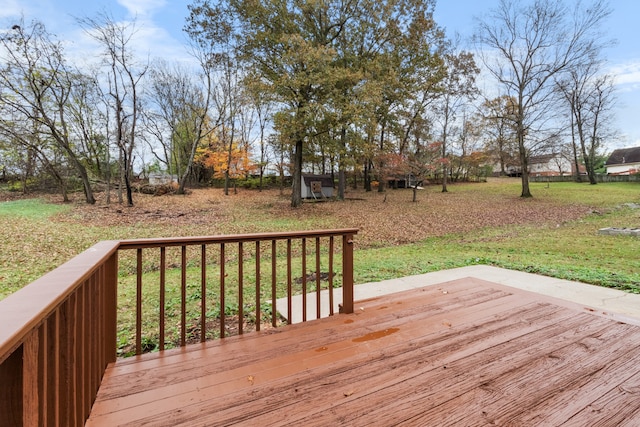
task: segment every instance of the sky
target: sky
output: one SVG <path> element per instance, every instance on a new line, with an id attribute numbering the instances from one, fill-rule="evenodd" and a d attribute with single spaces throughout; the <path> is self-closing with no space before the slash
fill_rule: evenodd
<path id="1" fill-rule="evenodd" d="M 182 30 L 188 13 L 187 6 L 191 1 L 165 0 L 0 0 L 0 29 L 10 27 L 23 17 L 26 22 L 37 20 L 44 23 L 48 31 L 67 43 L 66 52 L 73 61 L 89 61 L 98 54 L 96 45 L 89 40 L 77 23 L 77 18 L 94 17 L 101 12 L 108 12 L 116 21 L 136 19 L 136 49 L 151 58 L 161 57 L 167 60 L 191 61 L 185 47 L 187 39 Z M 616 39 L 616 45 L 605 52 L 608 72 L 615 76 L 617 100 L 615 111 L 616 120 L 614 124 L 620 138 L 607 144 L 609 150 L 640 145 L 640 21 L 640 2 L 633 0 L 608 0 L 613 11 L 604 28 L 611 39 Z M 436 21 L 451 36 L 458 33 L 463 43 L 473 32 L 476 18 L 481 18 L 497 5 L 499 0 L 437 0 L 434 17 Z"/>

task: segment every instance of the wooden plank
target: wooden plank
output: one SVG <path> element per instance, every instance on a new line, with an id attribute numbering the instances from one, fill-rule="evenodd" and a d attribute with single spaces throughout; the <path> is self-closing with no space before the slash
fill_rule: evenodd
<path id="1" fill-rule="evenodd" d="M 449 347 L 447 339 L 438 345 L 431 343 L 421 343 L 407 353 L 401 353 L 400 360 L 385 353 L 377 363 L 366 361 L 361 365 L 349 363 L 349 373 L 327 377 L 323 375 L 323 385 L 333 379 L 333 384 L 349 384 L 349 389 L 325 390 L 323 395 L 327 394 L 334 398 L 318 403 L 313 385 L 306 386 L 304 380 L 297 385 L 298 401 L 303 401 L 306 392 L 312 395 L 306 397 L 314 401 L 313 407 L 300 411 L 287 410 L 287 422 L 321 426 L 333 421 L 332 411 L 342 414 L 341 423 L 352 425 L 369 425 L 373 419 L 381 425 L 390 425 L 406 419 L 413 411 L 422 411 L 448 399 L 460 390 L 471 389 L 475 386 L 473 379 L 476 375 L 485 375 L 493 369 L 505 368 L 499 355 L 508 354 L 515 361 L 526 363 L 531 357 L 526 351 L 518 352 L 522 342 L 532 336 L 543 341 L 556 336 L 562 328 L 557 325 L 549 324 L 546 328 L 534 331 L 523 338 L 511 338 L 499 345 L 486 339 L 476 340 L 475 350 L 462 359 L 456 345 Z M 565 318 L 564 322 L 572 322 L 575 326 L 585 319 Z M 393 410 L 389 410 L 389 402 L 395 402 Z M 476 328 L 476 332 L 480 333 L 482 328 Z M 424 425 L 417 421 L 414 425 Z M 406 360 L 407 354 L 413 356 Z M 385 364 L 391 368 L 384 369 Z"/>
<path id="2" fill-rule="evenodd" d="M 294 343 L 295 349 L 315 347 L 318 340 L 325 340 L 336 337 L 338 333 L 349 334 L 353 337 L 364 334 L 364 329 L 371 330 L 373 320 L 378 327 L 383 327 L 388 323 L 397 320 L 398 306 L 402 305 L 405 321 L 412 322 L 411 315 L 417 316 L 443 314 L 446 306 L 452 309 L 465 307 L 467 311 L 476 306 L 478 311 L 484 311 L 491 305 L 499 304 L 491 301 L 498 297 L 505 298 L 504 304 L 509 304 L 508 295 L 503 293 L 497 294 L 491 291 L 461 289 L 449 292 L 444 299 L 441 291 L 435 288 L 430 292 L 418 291 L 407 294 L 410 298 L 402 304 L 385 304 L 374 306 L 363 305 L 354 316 L 325 319 L 307 324 L 294 325 L 286 329 L 272 330 L 266 333 L 271 338 L 256 349 L 251 340 L 260 339 L 261 334 L 253 334 L 209 342 L 204 349 L 191 346 L 190 349 L 198 348 L 198 352 L 192 352 L 188 349 L 181 349 L 165 352 L 166 356 L 159 358 L 157 354 L 151 354 L 146 358 L 122 360 L 108 372 L 110 377 L 148 369 L 155 371 L 188 361 L 191 365 L 214 364 L 221 369 L 228 369 L 238 364 L 242 364 L 268 356 L 267 351 L 279 352 L 283 343 L 289 343 L 290 335 L 295 335 L 298 340 Z M 227 355 L 229 346 L 236 341 L 241 341 L 236 345 L 238 351 L 254 349 L 254 354 L 248 351 L 229 361 L 223 366 L 219 364 L 219 360 Z M 445 315 L 440 321 L 449 324 L 451 315 Z M 351 329 L 343 329 L 343 324 L 354 324 Z M 304 330 L 304 334 L 300 337 L 299 330 Z M 364 328 L 362 332 L 356 328 Z M 135 364 L 129 368 L 129 364 Z"/>
<path id="3" fill-rule="evenodd" d="M 58 310 L 46 322 L 46 333 L 45 340 L 46 344 L 44 349 L 45 353 L 45 367 L 47 374 L 45 378 L 46 383 L 45 406 L 47 408 L 46 415 L 44 419 L 47 426 L 58 426 L 58 414 L 59 410 L 58 393 L 59 371 L 58 367 L 59 361 L 58 326 Z"/>
<path id="4" fill-rule="evenodd" d="M 90 373 L 92 365 L 91 346 L 93 332 L 91 329 L 91 319 L 93 314 L 91 311 L 91 300 L 92 282 L 88 282 L 83 288 L 83 323 L 82 365 L 83 364 L 82 372 Z M 82 388 L 84 391 L 84 402 L 83 402 L 85 414 L 89 414 L 93 403 L 93 398 L 95 391 L 91 387 L 91 375 L 84 374 L 82 378 L 83 382 Z"/>
<path id="5" fill-rule="evenodd" d="M 501 359 L 498 364 L 492 362 L 493 368 L 488 370 L 483 366 L 478 366 L 473 375 L 456 377 L 454 384 L 456 389 L 450 389 L 448 394 L 435 405 L 433 399 L 429 399 L 429 404 L 434 405 L 428 410 L 415 408 L 425 402 L 425 398 L 409 399 L 406 403 L 407 407 L 403 414 L 407 421 L 419 424 L 427 421 L 441 425 L 471 425 L 482 421 L 488 424 L 503 425 L 510 422 L 512 416 L 547 399 L 559 389 L 570 386 L 573 382 L 602 368 L 612 359 L 612 355 L 604 351 L 591 351 L 584 345 L 594 336 L 601 336 L 608 344 L 611 338 L 621 339 L 619 331 L 613 331 L 607 326 L 600 330 L 591 332 L 586 336 L 576 333 L 576 328 L 561 335 L 561 340 L 556 342 L 562 347 L 549 346 L 550 340 L 545 340 L 545 346 L 530 346 L 525 351 L 526 357 L 517 361 L 511 359 L 508 364 Z M 577 402 L 565 401 L 566 406 Z M 463 412 L 458 408 L 467 408 Z M 587 330 L 580 328 L 582 332 Z"/>
<path id="6" fill-rule="evenodd" d="M 38 417 L 44 425 L 48 420 L 48 413 L 50 410 L 48 398 L 48 381 L 47 379 L 49 374 L 47 361 L 48 341 L 48 332 L 47 332 L 49 323 L 45 321 L 38 330 L 39 347 L 38 356 L 38 370 L 40 374 L 38 377 L 39 400 Z"/>
<path id="7" fill-rule="evenodd" d="M 637 374 L 637 368 L 640 364 L 640 353 L 633 348 L 627 352 L 618 352 L 616 357 L 610 361 L 601 369 L 588 376 L 584 376 L 570 386 L 559 390 L 545 400 L 541 400 L 539 404 L 529 408 L 510 418 L 510 422 L 516 425 L 559 425 L 565 421 L 569 422 L 576 413 L 582 410 L 565 403 L 580 401 L 593 402 L 611 390 L 617 387 L 629 378 Z"/>
<path id="8" fill-rule="evenodd" d="M 24 349 L 23 369 L 24 373 L 23 380 L 23 394 L 24 398 L 23 409 L 23 421 L 25 426 L 37 426 L 41 424 L 39 418 L 40 395 L 39 390 L 40 383 L 39 382 L 39 330 L 34 330 L 28 337 L 23 345 Z"/>
<path id="9" fill-rule="evenodd" d="M 489 423 L 523 425 L 616 425 L 640 418 L 640 350 L 633 345 L 640 340 L 640 327 L 617 322 L 579 306 L 473 279 L 462 280 L 357 303 L 352 315 L 340 315 L 278 330 L 251 334 L 117 362 L 109 367 L 87 425 L 147 424 L 158 425 L 274 425 L 289 424 L 310 426 L 339 425 L 480 425 Z"/>
<path id="10" fill-rule="evenodd" d="M 592 402 L 581 411 L 572 417 L 565 425 L 570 426 L 582 426 L 587 425 L 594 427 L 619 426 L 625 424 L 633 426 L 637 426 L 640 419 L 640 373 L 636 372 L 632 375 L 613 388 L 596 400 Z"/>
<path id="11" fill-rule="evenodd" d="M 215 371 L 210 371 L 209 367 L 201 365 L 190 360 L 189 365 L 193 371 L 192 375 L 183 377 L 186 368 L 178 365 L 173 373 L 169 372 L 163 367 L 154 365 L 148 367 L 152 373 L 150 376 L 146 377 L 144 382 L 140 383 L 140 390 L 149 387 L 154 388 L 149 382 L 156 382 L 160 386 L 170 383 L 174 383 L 181 380 L 186 381 L 192 378 L 199 378 L 205 374 L 210 375 L 217 371 L 222 371 L 222 375 L 227 375 L 231 368 L 228 363 L 221 365 L 218 360 L 207 355 L 205 361 L 211 360 L 212 367 Z M 269 352 L 266 354 L 260 354 L 254 359 L 250 359 L 259 361 L 262 359 L 285 353 L 291 360 L 289 363 L 297 367 L 301 366 L 299 362 L 300 356 L 299 352 L 306 351 L 314 355 L 318 347 L 318 342 L 328 342 L 327 340 L 336 341 L 336 330 L 321 327 L 316 330 L 324 341 L 318 340 L 316 335 L 309 337 L 309 343 L 300 342 L 300 339 L 293 341 L 289 340 L 289 347 L 284 351 L 281 343 L 274 344 L 272 348 L 266 348 L 273 341 L 260 346 L 261 352 Z M 349 343 L 355 338 L 365 334 L 370 331 L 370 327 L 369 322 L 361 322 L 354 326 L 358 326 L 357 330 L 347 331 L 345 339 Z M 457 303 L 461 307 L 473 301 L 478 304 L 483 305 L 483 300 L 478 296 L 483 293 L 476 291 L 476 293 L 470 292 L 461 292 L 459 297 L 464 300 Z M 240 346 L 230 346 L 222 350 L 231 351 L 240 356 L 246 353 L 255 354 L 255 346 L 251 344 L 245 347 L 242 342 L 239 342 Z M 417 302 L 418 298 L 412 298 L 403 306 L 407 310 L 412 310 L 422 316 L 429 315 L 428 311 L 420 310 L 421 305 Z M 389 314 L 389 318 L 393 319 L 397 319 L 393 312 L 393 306 L 383 306 L 376 310 L 374 309 L 370 310 L 370 316 L 374 316 L 382 310 L 386 310 Z M 447 317 L 436 317 L 433 318 L 433 327 L 437 329 L 450 329 L 446 322 L 442 321 Z M 126 380 L 122 376 L 116 377 L 110 377 L 110 381 L 114 383 L 116 388 L 122 388 L 121 385 Z M 425 330 L 424 322 L 410 322 L 413 328 Z M 124 389 L 129 391 L 138 389 L 132 382 L 127 382 L 128 385 Z M 106 382 L 101 390 L 101 399 L 105 399 L 106 387 Z M 277 360 L 279 361 L 273 362 L 276 366 L 280 366 L 284 363 L 282 359 Z M 126 404 L 132 405 L 135 401 L 126 397 Z M 448 294 L 447 299 L 452 300 L 456 299 L 452 294 Z M 379 322 L 377 327 L 383 327 L 387 326 Z M 94 413 L 96 413 L 99 405 L 94 406 Z M 449 317 L 448 312 L 440 315 Z M 248 363 L 240 363 L 240 368 Z M 238 357 L 234 357 L 233 363 L 237 361 Z M 489 303 L 485 302 L 485 307 L 489 307 Z M 434 291 L 442 295 L 441 291 L 435 290 Z M 156 394 L 154 399 L 158 399 L 159 395 Z M 168 391 L 169 395 L 173 395 L 173 392 Z M 478 312 L 485 312 L 481 308 Z M 323 319 L 325 324 L 327 319 Z M 198 386 L 202 388 L 202 384 Z"/>
<path id="12" fill-rule="evenodd" d="M 347 342 L 330 344 L 332 351 L 320 350 L 314 348 L 302 353 L 296 353 L 286 349 L 280 349 L 279 353 L 286 354 L 267 363 L 263 362 L 261 366 L 255 365 L 248 367 L 242 367 L 237 371 L 225 371 L 216 376 L 207 375 L 207 378 L 196 379 L 198 391 L 197 395 L 188 393 L 183 396 L 176 395 L 175 388 L 171 394 L 168 388 L 165 397 L 171 402 L 165 402 L 157 406 L 147 406 L 143 413 L 151 413 L 167 408 L 167 405 L 183 406 L 192 401 L 202 399 L 205 393 L 214 393 L 218 399 L 224 400 L 226 395 L 238 405 L 237 397 L 229 393 L 235 390 L 243 389 L 247 384 L 247 375 L 253 376 L 256 383 L 271 375 L 277 376 L 282 375 L 282 368 L 288 366 L 296 372 L 302 371 L 306 372 L 314 367 L 334 364 L 336 360 L 336 349 L 341 343 L 343 347 L 340 352 L 340 357 L 363 357 L 362 363 L 368 363 L 369 357 L 358 345 L 353 343 L 354 336 L 350 335 Z M 156 405 L 162 397 L 157 387 L 152 395 L 146 395 L 143 399 L 151 401 L 151 405 Z M 374 343 L 363 343 L 370 351 L 375 343 L 387 349 L 391 344 L 387 341 L 378 341 Z M 394 334 L 393 339 L 402 343 L 407 338 L 402 334 Z M 128 398 L 121 403 L 130 405 L 142 402 Z M 412 324 L 415 330 L 425 330 L 424 326 L 417 322 Z M 449 326 L 443 326 L 441 322 L 436 322 L 434 328 L 448 330 Z M 180 388 L 186 390 L 193 390 L 195 386 Z M 283 384 L 285 390 L 290 388 L 290 384 Z M 411 337 L 413 333 L 409 331 L 406 336 Z M 350 360 L 348 365 L 354 365 L 354 361 Z M 458 332 L 452 331 L 450 333 L 457 336 Z M 172 379 L 162 378 L 171 383 Z M 308 380 L 300 380 L 304 383 Z M 512 323 L 509 319 L 508 324 Z"/>
<path id="13" fill-rule="evenodd" d="M 67 299 L 61 306 L 58 311 L 59 314 L 58 319 L 58 377 L 56 393 L 57 393 L 59 405 L 58 420 L 60 426 L 68 426 L 73 425 L 72 418 L 74 414 L 71 411 L 71 404 L 72 398 L 69 383 L 72 377 L 71 371 L 73 364 L 73 356 L 70 350 L 72 346 L 71 327 L 72 321 L 70 313 L 70 299 Z"/>
<path id="14" fill-rule="evenodd" d="M 13 426 L 21 426 L 23 422 L 23 346 L 20 346 L 6 359 L 0 364 L 0 382 L 3 386 L 0 386 L 0 425 Z"/>

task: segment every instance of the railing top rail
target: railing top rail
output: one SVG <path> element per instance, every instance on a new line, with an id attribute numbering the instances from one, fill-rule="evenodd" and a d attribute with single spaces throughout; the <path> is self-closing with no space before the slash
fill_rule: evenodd
<path id="1" fill-rule="evenodd" d="M 119 245 L 119 241 L 101 241 L 47 274 L 0 301 L 0 363 L 14 351 L 21 343 L 25 336 L 40 325 L 59 305 L 63 303 L 79 284 L 91 275 L 97 267 L 116 252 Z"/>
<path id="2" fill-rule="evenodd" d="M 133 249 L 157 247 L 207 244 L 222 243 L 231 243 L 255 241 L 283 240 L 293 238 L 306 238 L 325 237 L 352 234 L 357 234 L 359 228 L 346 228 L 342 229 L 319 230 L 303 231 L 292 231 L 276 232 L 224 235 L 183 237 L 161 238 L 133 239 L 120 241 L 119 249 Z"/>

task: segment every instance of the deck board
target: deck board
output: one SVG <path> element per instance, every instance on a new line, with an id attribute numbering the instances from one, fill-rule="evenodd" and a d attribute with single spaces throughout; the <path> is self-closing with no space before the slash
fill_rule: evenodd
<path id="1" fill-rule="evenodd" d="M 467 278 L 356 303 L 356 312 L 260 332 L 118 361 L 107 369 L 87 426 L 144 425 L 168 426 L 281 425 L 325 426 L 332 425 L 613 425 L 640 417 L 640 327 L 618 321 L 580 306 L 474 278 Z"/>

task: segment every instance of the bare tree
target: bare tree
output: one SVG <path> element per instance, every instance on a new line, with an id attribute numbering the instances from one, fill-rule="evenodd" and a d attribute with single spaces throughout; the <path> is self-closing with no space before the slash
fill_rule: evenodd
<path id="1" fill-rule="evenodd" d="M 601 147 L 603 138 L 608 130 L 611 118 L 609 114 L 614 102 L 614 89 L 612 77 L 602 73 L 601 61 L 594 59 L 573 68 L 562 80 L 557 83 L 558 88 L 570 110 L 571 118 L 571 130 L 574 161 L 578 170 L 578 157 L 583 159 L 589 182 L 593 185 L 597 184 L 595 169 L 595 163 Z"/>
<path id="2" fill-rule="evenodd" d="M 273 103 L 263 94 L 254 93 L 249 95 L 250 103 L 257 116 L 258 136 L 258 140 L 260 151 L 258 164 L 259 172 L 259 190 L 262 191 L 263 185 L 263 179 L 265 170 L 269 163 L 269 157 L 268 142 L 266 134 L 266 129 L 268 124 L 271 119 Z"/>
<path id="3" fill-rule="evenodd" d="M 487 151 L 494 162 L 498 164 L 500 168 L 499 172 L 502 177 L 507 175 L 507 168 L 518 164 L 517 157 L 517 146 L 516 141 L 513 115 L 514 115 L 516 102 L 512 97 L 502 96 L 497 98 L 484 101 L 480 107 L 477 120 L 480 124 L 481 130 L 485 137 L 485 151 Z"/>
<path id="4" fill-rule="evenodd" d="M 452 51 L 443 56 L 447 67 L 446 77 L 444 78 L 443 85 L 442 94 L 436 106 L 437 116 L 441 125 L 441 136 L 442 180 L 442 192 L 447 192 L 447 184 L 449 172 L 449 166 L 446 160 L 448 156 L 451 143 L 448 138 L 452 136 L 459 112 L 464 109 L 465 104 L 477 95 L 477 89 L 475 85 L 475 80 L 476 76 L 479 72 L 474 60 L 473 55 L 467 52 L 458 52 Z"/>
<path id="5" fill-rule="evenodd" d="M 77 115 L 73 108 L 81 102 L 83 94 L 75 89 L 83 80 L 90 84 L 79 72 L 70 68 L 65 61 L 61 44 L 54 41 L 47 32 L 43 24 L 36 22 L 28 26 L 22 22 L 0 36 L 0 53 L 3 65 L 0 71 L 0 133 L 7 138 L 20 143 L 31 153 L 37 155 L 44 163 L 59 184 L 66 200 L 66 187 L 62 174 L 55 169 L 55 161 L 49 156 L 56 156 L 62 153 L 71 164 L 82 181 L 86 202 L 92 205 L 95 201 L 87 170 L 80 140 L 86 135 L 77 132 L 73 125 L 82 125 L 76 122 L 87 119 L 85 115 Z"/>
<path id="6" fill-rule="evenodd" d="M 501 0 L 498 7 L 485 19 L 479 20 L 474 40 L 479 49 L 481 59 L 489 73 L 495 78 L 501 90 L 516 100 L 514 119 L 522 173 L 522 197 L 531 197 L 528 175 L 528 159 L 538 143 L 548 143 L 555 84 L 554 79 L 599 50 L 602 45 L 599 28 L 610 13 L 605 0 L 596 0 L 589 5 L 578 1 L 572 10 L 561 0 L 539 0 L 528 2 L 521 0 Z"/>
<path id="7" fill-rule="evenodd" d="M 77 21 L 88 35 L 98 42 L 103 49 L 104 60 L 107 67 L 109 107 L 113 112 L 113 116 L 115 128 L 114 137 L 122 159 L 122 174 L 126 189 L 128 206 L 133 206 L 132 186 L 131 181 L 133 174 L 133 153 L 136 142 L 138 121 L 141 114 L 141 104 L 139 94 L 139 86 L 141 81 L 148 69 L 148 64 L 139 64 L 135 61 L 131 45 L 132 39 L 136 32 L 136 25 L 135 21 L 128 23 L 118 23 L 108 13 L 101 13 L 95 18 L 82 18 Z"/>
<path id="8" fill-rule="evenodd" d="M 198 51 L 196 55 L 202 67 L 201 82 L 196 82 L 189 71 L 176 65 L 172 68 L 164 62 L 159 62 L 151 73 L 150 98 L 154 104 L 154 109 L 147 114 L 156 125 L 154 133 L 159 140 L 163 141 L 164 157 L 163 162 L 167 165 L 170 172 L 175 171 L 179 176 L 179 183 L 178 194 L 184 193 L 185 186 L 192 168 L 197 148 L 202 140 L 213 128 L 209 115 L 209 107 L 211 95 L 212 73 L 208 58 L 204 52 Z"/>

